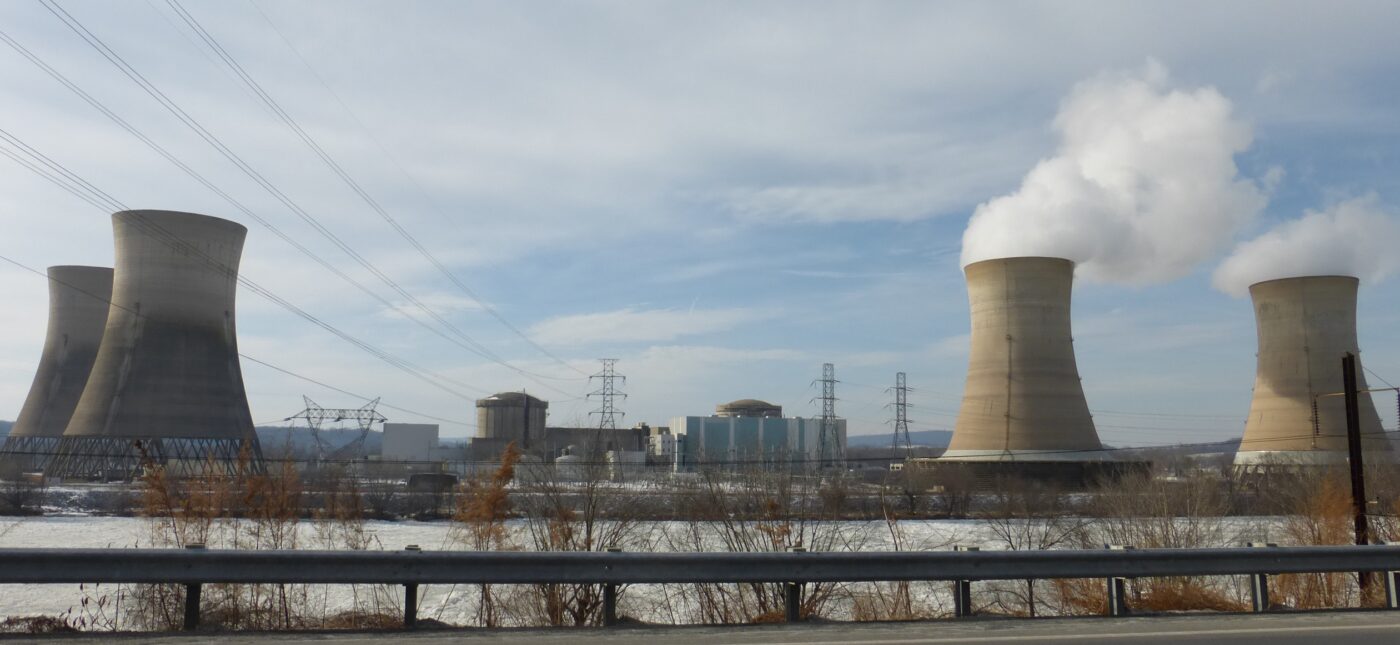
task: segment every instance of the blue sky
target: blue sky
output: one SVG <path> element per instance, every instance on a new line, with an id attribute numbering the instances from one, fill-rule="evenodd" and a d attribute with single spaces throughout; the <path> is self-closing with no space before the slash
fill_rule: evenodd
<path id="1" fill-rule="evenodd" d="M 1255 339 L 1250 304 L 1215 289 L 1211 276 L 1233 246 L 1311 211 L 1372 194 L 1375 211 L 1392 214 L 1400 199 L 1400 46 L 1389 32 L 1400 19 L 1395 3 L 1112 3 L 224 2 L 182 1 L 186 9 L 371 196 L 495 311 L 567 366 L 535 349 L 453 285 L 358 198 L 209 51 L 167 2 L 59 1 L 71 14 L 263 175 L 410 293 L 531 378 L 449 344 L 332 275 L 162 159 L 5 45 L 0 45 L 0 127 L 132 207 L 190 210 L 235 219 L 250 227 L 243 274 L 343 330 L 450 379 L 457 397 L 412 378 L 249 292 L 239 293 L 240 344 L 245 354 L 420 414 L 471 423 L 476 395 L 525 388 L 551 402 L 551 423 L 584 423 L 593 404 L 581 399 L 599 357 L 615 357 L 628 378 L 627 423 L 707 413 L 720 401 L 757 396 L 809 415 L 822 362 L 837 365 L 839 410 L 857 434 L 885 432 L 893 373 L 907 371 L 917 429 L 951 429 L 966 367 L 967 308 L 959 261 L 963 230 L 979 205 L 1016 191 L 1026 173 L 1060 149 L 1055 117 L 1078 83 L 1160 65 L 1163 91 L 1217 91 L 1253 138 L 1234 158 L 1239 181 L 1255 183 L 1268 202 L 1181 277 L 1129 286 L 1079 280 L 1073 321 L 1081 376 L 1104 441 L 1122 446 L 1222 439 L 1241 432 L 1253 379 Z M 394 303 L 405 304 L 177 121 L 36 1 L 0 4 L 0 29 L 240 202 Z M 31 266 L 111 263 L 108 215 L 0 158 L 0 254 Z M 47 285 L 30 273 L 0 263 L 7 305 L 0 313 L 0 418 L 14 418 L 28 389 L 43 336 Z M 1367 367 L 1400 383 L 1396 283 L 1371 279 L 1361 291 L 1360 335 Z M 355 399 L 245 361 L 244 370 L 256 421 L 276 421 L 300 409 L 303 393 L 330 407 L 359 405 Z M 1394 399 L 1377 400 L 1387 427 L 1395 427 Z M 444 435 L 467 435 L 468 425 L 443 423 Z M 387 410 L 393 421 L 423 421 L 414 413 Z"/>

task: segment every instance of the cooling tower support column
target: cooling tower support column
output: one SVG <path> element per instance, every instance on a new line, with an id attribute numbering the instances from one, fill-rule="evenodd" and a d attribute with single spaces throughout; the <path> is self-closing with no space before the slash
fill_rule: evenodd
<path id="1" fill-rule="evenodd" d="M 79 266 L 57 266 L 48 268 L 49 288 L 49 307 L 47 333 L 38 368 L 25 403 L 0 453 L 0 475 L 43 470 L 49 463 L 67 426 L 82 393 L 98 351 L 107 319 L 112 288 L 113 272 L 111 268 Z"/>
<path id="2" fill-rule="evenodd" d="M 1342 357 L 1349 352 L 1357 355 L 1357 385 L 1363 449 L 1369 452 L 1388 452 L 1390 448 L 1366 384 L 1359 356 L 1356 323 L 1358 279 L 1346 276 L 1309 276 L 1265 281 L 1250 286 L 1258 334 L 1257 373 L 1249 415 L 1235 465 L 1242 467 L 1344 464 L 1347 453 L 1346 420 L 1343 393 Z"/>
<path id="3" fill-rule="evenodd" d="M 1081 386 L 1072 343 L 1070 317 L 1073 263 L 1064 259 L 1044 257 L 1017 257 L 976 262 L 965 267 L 971 312 L 971 348 L 965 389 L 953 437 L 942 459 L 980 461 L 1093 461 L 1103 458 L 1100 444 Z"/>
<path id="4" fill-rule="evenodd" d="M 174 474 L 201 474 L 211 469 L 231 474 L 241 467 L 261 470 L 261 456 L 249 411 L 238 356 L 234 311 L 238 266 L 247 229 L 233 222 L 197 214 L 163 211 L 126 211 L 113 214 L 116 250 L 112 306 L 91 375 L 64 434 L 51 472 L 63 477 L 130 479 L 146 464 L 160 464 Z"/>

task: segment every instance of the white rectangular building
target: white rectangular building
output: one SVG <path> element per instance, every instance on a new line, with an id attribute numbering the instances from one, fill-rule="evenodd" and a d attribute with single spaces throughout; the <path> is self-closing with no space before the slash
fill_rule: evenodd
<path id="1" fill-rule="evenodd" d="M 438 456 L 439 426 L 434 424 L 384 423 L 383 428 L 383 437 L 381 455 L 382 461 L 432 461 Z"/>

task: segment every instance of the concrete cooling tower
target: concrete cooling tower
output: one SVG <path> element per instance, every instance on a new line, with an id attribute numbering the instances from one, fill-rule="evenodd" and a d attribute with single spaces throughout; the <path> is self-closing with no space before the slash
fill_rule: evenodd
<path id="1" fill-rule="evenodd" d="M 965 390 L 951 443 L 941 459 L 964 461 L 1093 461 L 1103 458 L 1100 444 L 1081 385 L 1072 344 L 1070 310 L 1074 263 L 1068 260 L 1048 257 L 1016 257 L 976 262 L 965 267 L 971 311 L 971 347 Z"/>
<path id="2" fill-rule="evenodd" d="M 44 470 L 54 453 L 83 391 L 96 356 L 107 319 L 112 288 L 113 270 L 109 268 L 80 266 L 56 266 L 48 268 L 49 286 L 49 311 L 46 337 L 36 374 L 22 409 L 0 454 L 0 470 L 7 472 L 31 472 Z"/>
<path id="3" fill-rule="evenodd" d="M 261 457 L 249 411 L 238 356 L 235 323 L 236 274 L 247 229 L 236 223 L 203 215 L 166 211 L 122 211 L 113 215 L 116 248 L 112 305 L 91 375 L 66 430 L 50 472 L 63 477 L 121 479 L 132 477 L 145 460 L 165 465 L 170 472 L 184 474 L 203 472 L 208 464 L 230 472 L 244 450 L 255 468 L 261 468 Z"/>
<path id="4" fill-rule="evenodd" d="M 1359 357 L 1356 323 L 1358 278 L 1342 276 L 1312 276 L 1265 281 L 1250 286 L 1256 319 L 1258 338 L 1257 370 L 1253 396 L 1242 442 L 1235 459 L 1236 466 L 1276 465 L 1315 465 L 1346 462 L 1347 456 L 1346 420 L 1343 396 L 1318 396 L 1343 392 L 1342 357 L 1347 352 L 1357 355 L 1357 381 L 1359 391 L 1367 388 Z M 1380 418 L 1368 393 L 1358 397 L 1364 451 L 1387 451 L 1391 448 L 1382 433 Z"/>

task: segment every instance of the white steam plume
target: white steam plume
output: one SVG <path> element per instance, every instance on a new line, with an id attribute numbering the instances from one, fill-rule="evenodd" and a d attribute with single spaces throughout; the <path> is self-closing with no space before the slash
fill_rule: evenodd
<path id="1" fill-rule="evenodd" d="M 1218 289 L 1235 296 L 1246 296 L 1250 284 L 1270 279 L 1318 275 L 1344 275 L 1356 277 L 1367 283 L 1377 282 L 1400 270 L 1400 219 L 1383 207 L 1374 194 L 1338 203 L 1324 211 L 1307 211 L 1301 218 L 1286 222 L 1255 239 L 1239 244 L 1214 273 L 1213 282 Z"/>
<path id="2" fill-rule="evenodd" d="M 1094 281 L 1136 284 L 1159 282 L 1181 277 L 1202 261 L 1219 253 L 1263 208 L 1267 200 L 1253 181 L 1239 178 L 1233 155 L 1249 148 L 1253 136 L 1249 125 L 1232 117 L 1230 101 L 1213 88 L 1169 89 L 1166 68 L 1152 60 L 1138 74 L 1105 74 L 1078 84 L 1063 102 L 1053 124 L 1062 139 L 1057 155 L 1036 164 L 1017 191 L 978 206 L 963 237 L 962 264 L 995 258 L 1032 255 L 1068 258 L 1078 263 L 1077 275 Z"/>

